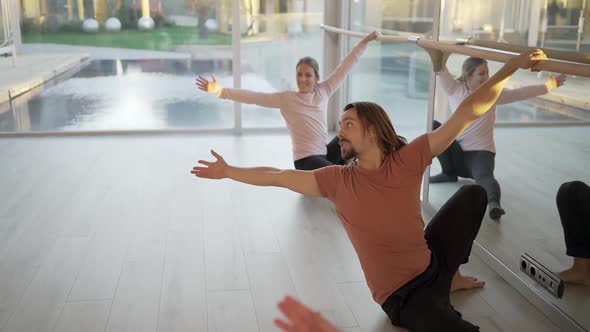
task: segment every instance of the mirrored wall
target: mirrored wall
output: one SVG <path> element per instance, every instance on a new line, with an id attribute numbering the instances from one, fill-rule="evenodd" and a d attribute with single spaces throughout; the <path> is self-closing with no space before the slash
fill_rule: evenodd
<path id="1" fill-rule="evenodd" d="M 567 256 L 562 226 L 556 204 L 557 191 L 562 183 L 578 179 L 590 184 L 590 96 L 590 79 L 570 76 L 559 88 L 546 89 L 547 84 L 552 85 L 559 73 L 537 73 L 518 71 L 505 87 L 513 90 L 512 97 L 497 107 L 493 138 L 495 145 L 495 175 L 500 187 L 500 202 L 506 213 L 498 219 L 492 219 L 487 212 L 477 239 L 478 243 L 523 282 L 537 291 L 548 301 L 585 329 L 590 329 L 590 287 L 567 284 L 562 299 L 553 296 L 527 275 L 521 272 L 519 262 L 522 254 L 526 253 L 556 274 L 572 266 L 572 257 Z M 590 53 L 590 29 L 589 10 L 584 1 L 503 0 L 494 2 L 484 1 L 451 0 L 442 2 L 438 38 L 447 42 L 464 42 L 468 39 L 565 50 L 585 54 Z M 453 113 L 447 93 L 438 80 L 434 91 L 428 91 L 432 69 L 428 55 L 420 48 L 409 44 L 377 43 L 371 45 L 351 78 L 346 100 L 369 100 L 378 102 L 387 110 L 398 133 L 411 139 L 427 131 L 428 97 L 434 98 L 434 120 L 443 123 Z M 349 2 L 349 30 L 367 32 L 377 29 L 385 34 L 398 35 L 408 32 L 424 38 L 433 38 L 436 1 L 407 1 L 367 0 Z M 473 183 L 472 175 L 463 173 L 455 182 L 429 183 L 429 203 L 438 210 L 461 185 Z M 461 75 L 465 56 L 453 55 L 447 61 L 448 74 L 455 79 Z M 429 175 L 437 175 L 442 171 L 440 162 L 434 159 Z M 488 61 L 489 76 L 494 74 L 503 64 Z M 358 39 L 349 39 L 349 50 Z"/>
<path id="2" fill-rule="evenodd" d="M 495 150 L 494 174 L 500 189 L 500 204 L 507 214 L 493 219 L 487 212 L 477 239 L 480 244 L 526 283 L 530 285 L 582 327 L 590 330 L 590 287 L 566 283 L 563 299 L 553 296 L 530 277 L 520 271 L 520 257 L 525 252 L 555 274 L 572 267 L 573 258 L 567 255 L 562 225 L 556 202 L 556 195 L 562 183 L 577 180 L 590 184 L 590 96 L 590 78 L 569 76 L 562 87 L 544 90 L 559 73 L 534 73 L 518 70 L 505 87 L 512 90 L 512 96 L 497 106 L 494 134 Z M 450 41 L 468 38 L 527 46 L 532 46 L 571 51 L 590 55 L 590 26 L 587 19 L 589 11 L 584 1 L 456 1 L 445 1 L 441 16 L 440 39 Z M 473 183 L 473 174 L 463 173 L 456 182 L 430 183 L 430 203 L 439 208 L 462 184 Z M 453 111 L 449 103 L 448 93 L 439 82 L 435 92 L 435 121 L 444 122 Z M 462 67 L 467 57 L 453 54 L 447 62 L 448 72 L 455 78 L 462 74 Z M 488 62 L 489 75 L 493 75 L 501 67 L 502 63 Z M 440 161 L 433 161 L 431 176 L 442 172 Z M 471 138 L 466 138 L 459 145 L 470 151 Z M 527 87 L 533 87 L 536 91 L 525 91 Z M 587 224 L 588 220 L 579 220 Z"/>

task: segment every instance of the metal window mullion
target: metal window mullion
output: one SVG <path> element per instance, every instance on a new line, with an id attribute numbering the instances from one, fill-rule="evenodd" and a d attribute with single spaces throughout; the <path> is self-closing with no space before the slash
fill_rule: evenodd
<path id="1" fill-rule="evenodd" d="M 235 88 L 241 88 L 241 37 L 240 30 L 241 32 L 240 13 L 240 0 L 232 0 L 232 64 L 233 84 Z M 241 134 L 243 129 L 242 118 L 242 108 L 240 103 L 233 101 L 234 121 L 234 134 Z"/>
<path id="2" fill-rule="evenodd" d="M 11 29 L 13 48 L 13 62 L 16 56 L 22 52 L 22 42 L 20 26 L 20 15 L 19 6 L 16 0 L 8 0 L 9 12 L 10 17 L 9 18 L 12 25 Z"/>
<path id="3" fill-rule="evenodd" d="M 330 34 L 324 31 L 322 43 L 323 47 L 323 65 L 321 69 L 323 73 L 321 76 L 322 78 L 329 74 L 337 65 L 342 56 L 342 44 L 346 38 L 339 35 Z M 347 10 L 347 2 L 324 0 L 324 24 L 341 26 L 346 22 L 345 17 L 345 10 Z M 340 88 L 335 92 L 330 99 L 327 110 L 328 130 L 336 130 L 339 117 L 339 110 L 341 106 L 343 95 L 347 94 L 346 85 L 346 81 Z"/>
<path id="4" fill-rule="evenodd" d="M 332 118 L 336 120 L 334 125 L 337 134 L 339 130 L 339 124 L 341 113 L 343 108 L 351 99 L 352 92 L 351 75 L 347 75 L 343 83 L 344 83 L 342 87 L 339 101 L 337 106 L 335 109 L 336 113 Z M 351 3 L 346 1 L 341 3 L 340 14 L 340 19 L 341 27 L 346 27 L 346 29 L 352 30 L 351 24 L 352 20 Z M 350 50 L 350 44 L 351 38 L 346 36 L 340 36 L 339 58 L 338 63 Z"/>
<path id="5" fill-rule="evenodd" d="M 587 0 L 582 0 L 582 6 L 579 17 L 578 26 L 578 32 L 576 46 L 576 51 L 580 53 L 580 49 L 583 32 L 585 15 L 586 3 Z"/>
<path id="6" fill-rule="evenodd" d="M 529 14 L 528 23 L 528 28 L 527 45 L 530 47 L 537 47 L 539 38 L 539 27 L 542 21 L 541 12 L 541 0 L 531 0 L 530 5 L 527 12 L 523 10 L 521 15 L 520 20 L 524 20 L 527 19 L 526 15 Z"/>
<path id="7" fill-rule="evenodd" d="M 431 72 L 430 76 L 429 85 L 429 97 L 427 118 L 427 122 L 426 126 L 428 132 L 432 131 L 433 120 L 434 118 L 436 90 L 436 73 Z M 432 35 L 435 41 L 439 40 L 441 16 L 444 5 L 444 0 L 435 1 L 435 6 L 433 15 L 434 17 Z M 423 178 L 422 197 L 423 202 L 429 202 L 429 183 L 430 165 L 424 174 Z"/>

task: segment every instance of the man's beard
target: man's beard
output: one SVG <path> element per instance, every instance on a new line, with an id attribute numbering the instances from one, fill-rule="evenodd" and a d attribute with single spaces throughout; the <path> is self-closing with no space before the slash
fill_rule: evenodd
<path id="1" fill-rule="evenodd" d="M 358 154 L 356 150 L 351 146 L 350 147 L 350 148 L 346 150 L 341 148 L 341 155 L 342 159 L 347 160 L 347 161 L 357 157 Z"/>

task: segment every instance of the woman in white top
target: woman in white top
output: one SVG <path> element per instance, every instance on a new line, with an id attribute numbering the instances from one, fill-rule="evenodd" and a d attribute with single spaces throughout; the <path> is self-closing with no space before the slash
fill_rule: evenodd
<path id="1" fill-rule="evenodd" d="M 488 196 L 489 212 L 490 218 L 499 219 L 505 212 L 500 203 L 501 195 L 500 187 L 494 176 L 495 155 L 494 132 L 494 125 L 496 117 L 495 105 L 490 111 L 470 125 L 444 153 L 438 156 L 443 172 L 430 178 L 430 183 L 451 182 L 457 181 L 458 176 L 473 179 L 486 190 Z M 449 96 L 450 106 L 453 112 L 465 98 L 489 78 L 487 61 L 480 58 L 469 57 L 463 63 L 461 76 L 456 79 L 445 69 L 437 74 L 442 87 Z M 567 77 L 563 75 L 556 77 L 550 76 L 545 84 L 528 86 L 516 89 L 504 89 L 495 104 L 505 104 L 545 94 L 564 84 Z M 433 130 L 440 126 L 440 122 L 434 121 Z"/>
<path id="2" fill-rule="evenodd" d="M 296 78 L 298 91 L 287 91 L 272 93 L 265 93 L 242 89 L 225 88 L 220 86 L 212 75 L 211 81 L 200 76 L 195 80 L 198 88 L 209 93 L 216 93 L 220 98 L 272 108 L 278 108 L 286 122 L 292 140 L 294 165 L 296 169 L 311 170 L 335 164 L 342 164 L 346 162 L 341 158 L 338 137 L 335 137 L 328 145 L 327 107 L 329 99 L 352 69 L 366 49 L 368 43 L 378 38 L 378 32 L 372 32 L 363 38 L 341 62 L 326 80 L 320 82 L 318 61 L 310 57 L 305 57 L 299 60 L 296 66 Z"/>

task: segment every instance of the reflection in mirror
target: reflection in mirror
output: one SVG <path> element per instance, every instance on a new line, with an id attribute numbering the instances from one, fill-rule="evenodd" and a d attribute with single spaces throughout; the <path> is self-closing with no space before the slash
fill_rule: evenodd
<path id="1" fill-rule="evenodd" d="M 577 77 L 564 77 L 556 73 L 533 73 L 519 70 L 509 81 L 494 110 L 470 126 L 438 161 L 434 161 L 431 168 L 430 201 L 437 209 L 463 184 L 477 182 L 486 188 L 490 204 L 478 236 L 477 241 L 524 281 L 532 286 L 584 328 L 590 328 L 590 319 L 586 314 L 590 308 L 590 287 L 579 285 L 584 282 L 580 272 L 584 268 L 583 254 L 576 260 L 570 256 L 577 257 L 565 245 L 576 240 L 567 235 L 565 241 L 562 223 L 571 224 L 561 219 L 556 202 L 558 192 L 563 183 L 579 180 L 586 183 L 590 182 L 590 174 L 587 170 L 590 162 L 590 144 L 588 140 L 590 132 L 590 100 L 587 95 L 590 79 Z M 463 98 L 500 68 L 501 64 L 470 59 L 464 56 L 452 55 L 447 64 L 448 71 L 438 74 L 434 118 L 437 122 L 444 123 Z M 520 271 L 519 261 L 522 253 L 527 253 L 545 267 L 556 274 L 568 270 L 562 277 L 567 281 L 563 298 L 557 299 L 531 278 Z M 577 226 L 567 226 L 566 234 Z"/>
<path id="2" fill-rule="evenodd" d="M 533 46 L 572 51 L 582 53 L 590 53 L 590 25 L 588 0 L 567 1 L 562 0 L 526 1 L 521 0 L 515 1 L 504 0 L 495 2 L 489 1 L 451 0 L 445 2 L 441 15 L 440 40 L 454 40 L 458 38 L 472 38 L 484 40 L 492 40 L 517 45 Z"/>
<path id="3" fill-rule="evenodd" d="M 478 237 L 479 243 L 521 278 L 535 288 L 567 315 L 586 329 L 590 329 L 590 318 L 586 313 L 590 311 L 590 287 L 567 283 L 563 299 L 556 299 L 531 278 L 520 271 L 518 264 L 521 255 L 526 252 L 552 272 L 557 273 L 576 266 L 564 240 L 564 230 L 556 202 L 557 193 L 563 183 L 578 180 L 588 183 L 590 176 L 587 165 L 590 161 L 589 127 L 590 117 L 589 78 L 568 77 L 562 86 L 557 74 L 553 74 L 557 81 L 552 82 L 549 73 L 534 73 L 519 71 L 506 85 L 513 100 L 498 103 L 496 115 L 490 115 L 485 139 L 482 131 L 478 141 L 458 143 L 453 146 L 460 152 L 463 144 L 467 149 L 486 148 L 488 157 L 488 173 L 495 175 L 481 180 L 496 193 L 490 198 L 499 200 L 501 209 L 489 209 Z M 493 2 L 481 1 L 452 0 L 446 1 L 441 13 L 439 40 L 455 41 L 458 37 L 574 52 L 585 59 L 590 59 L 590 11 L 586 0 L 506 1 Z M 459 170 L 457 182 L 434 183 L 430 185 L 430 201 L 439 207 L 461 184 L 473 182 L 473 176 L 468 168 Z M 444 123 L 456 105 L 458 99 L 443 89 L 440 79 L 436 92 L 434 119 Z M 465 56 L 452 56 L 447 64 L 450 74 L 447 79 L 460 77 Z M 542 89 L 542 85 L 555 88 L 544 94 L 539 91 L 530 95 L 515 94 L 514 89 Z M 440 163 L 445 164 L 444 157 L 440 162 L 432 162 L 431 175 L 436 176 L 444 171 Z M 456 154 L 449 154 L 445 165 L 465 165 L 465 161 L 456 161 Z M 490 76 L 502 65 L 491 61 L 488 66 Z M 563 279 L 578 279 L 578 276 L 566 274 Z M 485 141 L 492 144 L 488 147 L 478 146 Z M 441 175 L 438 180 L 446 180 Z"/>

